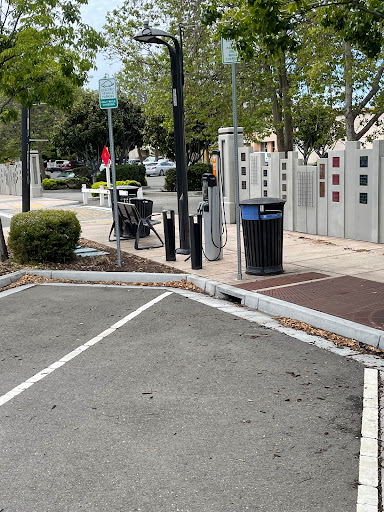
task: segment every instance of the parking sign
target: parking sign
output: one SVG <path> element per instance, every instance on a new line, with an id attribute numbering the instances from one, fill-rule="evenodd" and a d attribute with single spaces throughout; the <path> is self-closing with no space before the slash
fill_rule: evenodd
<path id="1" fill-rule="evenodd" d="M 100 108 L 103 109 L 117 108 L 118 106 L 117 93 L 116 78 L 105 78 L 99 80 L 99 96 Z"/>
<path id="2" fill-rule="evenodd" d="M 238 53 L 235 43 L 233 40 L 226 40 L 223 38 L 221 39 L 222 57 L 222 63 L 225 64 L 233 64 L 240 63 L 240 59 Z"/>

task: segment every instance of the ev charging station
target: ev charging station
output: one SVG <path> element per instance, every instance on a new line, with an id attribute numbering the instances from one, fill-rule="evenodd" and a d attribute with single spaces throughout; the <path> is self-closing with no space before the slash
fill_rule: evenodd
<path id="1" fill-rule="evenodd" d="M 222 183 L 220 169 L 220 151 L 215 151 L 213 155 L 213 173 L 204 173 L 202 177 L 202 187 L 203 199 L 198 208 L 198 213 L 202 213 L 203 217 L 204 231 L 204 253 L 206 258 L 210 261 L 216 261 L 223 258 L 223 247 L 222 240 L 223 226 Z"/>

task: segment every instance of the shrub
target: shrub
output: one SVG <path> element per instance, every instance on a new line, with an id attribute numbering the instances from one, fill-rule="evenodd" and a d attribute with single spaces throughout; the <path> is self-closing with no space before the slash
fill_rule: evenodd
<path id="1" fill-rule="evenodd" d="M 188 190 L 195 191 L 199 190 L 200 192 L 202 189 L 202 175 L 209 172 L 211 173 L 213 168 L 211 164 L 198 163 L 187 168 Z"/>
<path id="2" fill-rule="evenodd" d="M 68 188 L 64 181 L 47 178 L 45 178 L 42 182 L 43 188 L 46 190 L 52 190 Z"/>
<path id="3" fill-rule="evenodd" d="M 125 181 L 116 181 L 116 186 L 129 185 L 136 186 L 140 187 L 141 185 L 139 182 L 131 180 L 127 180 Z M 100 187 L 102 184 L 106 190 L 107 186 L 107 182 L 101 181 L 99 181 L 92 184 L 91 188 L 97 189 L 100 188 Z M 96 197 L 100 194 L 94 193 L 96 194 L 92 194 L 93 197 Z"/>
<path id="4" fill-rule="evenodd" d="M 119 181 L 133 180 L 139 183 L 143 186 L 147 185 L 145 174 L 145 165 L 134 165 L 124 164 L 122 165 L 116 165 L 116 180 Z M 106 181 L 106 171 L 104 170 L 97 175 L 97 181 Z"/>
<path id="5" fill-rule="evenodd" d="M 82 184 L 86 184 L 88 188 L 91 184 L 91 181 L 89 177 L 74 177 L 76 178 L 71 178 L 67 180 L 58 180 L 45 178 L 42 183 L 44 190 L 53 190 L 69 188 L 70 189 L 82 189 Z"/>
<path id="6" fill-rule="evenodd" d="M 171 192 L 175 192 L 176 190 L 176 169 L 172 168 L 167 170 L 165 176 L 164 189 L 167 191 Z"/>
<path id="7" fill-rule="evenodd" d="M 15 215 L 11 221 L 8 241 L 14 257 L 16 261 L 20 263 L 53 262 L 63 262 L 73 258 L 75 249 L 78 244 L 81 230 L 80 224 L 74 212 L 59 210 L 33 210 L 35 211 L 26 212 Z"/>
<path id="8" fill-rule="evenodd" d="M 202 175 L 208 172 L 212 172 L 212 165 L 210 164 L 199 163 L 194 165 L 187 167 L 187 174 L 188 190 L 193 191 L 202 190 Z M 165 182 L 164 186 L 165 190 L 173 192 L 176 191 L 176 169 L 170 169 L 166 171 Z"/>

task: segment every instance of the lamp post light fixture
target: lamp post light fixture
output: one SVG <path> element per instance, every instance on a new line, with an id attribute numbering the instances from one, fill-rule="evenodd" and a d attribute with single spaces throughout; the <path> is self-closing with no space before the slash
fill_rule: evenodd
<path id="1" fill-rule="evenodd" d="M 183 254 L 190 254 L 189 218 L 188 203 L 188 189 L 186 167 L 186 150 L 185 139 L 183 87 L 184 83 L 183 68 L 183 55 L 181 46 L 178 40 L 173 36 L 159 29 L 149 27 L 149 22 L 144 22 L 144 28 L 133 38 L 137 41 L 145 43 L 165 45 L 168 49 L 170 55 L 172 80 L 172 94 L 174 129 L 174 136 L 176 159 L 176 178 L 178 205 L 180 247 L 177 252 Z M 171 40 L 173 45 L 163 39 L 167 38 Z"/>

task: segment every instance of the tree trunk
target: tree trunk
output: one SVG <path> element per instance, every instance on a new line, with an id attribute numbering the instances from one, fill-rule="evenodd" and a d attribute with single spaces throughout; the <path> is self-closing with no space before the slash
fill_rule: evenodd
<path id="1" fill-rule="evenodd" d="M 273 120 L 274 128 L 277 138 L 277 151 L 282 152 L 286 152 L 286 148 L 282 118 L 282 112 L 281 107 L 274 83 L 271 68 L 264 62 L 264 68 L 270 79 L 268 80 L 269 85 L 268 87 L 271 101 Z"/>
<path id="2" fill-rule="evenodd" d="M 279 78 L 281 85 L 281 89 L 283 105 L 284 119 L 285 145 L 285 152 L 289 151 L 293 151 L 293 130 L 292 107 L 292 101 L 290 95 L 290 86 L 287 74 L 285 55 L 281 58 L 281 65 L 279 71 Z"/>
<path id="3" fill-rule="evenodd" d="M 355 118 L 353 114 L 353 107 L 352 103 L 353 99 L 353 88 L 352 65 L 352 53 L 351 44 L 348 42 L 344 42 L 344 70 L 345 92 L 345 116 L 346 136 L 348 141 L 352 141 L 356 140 L 356 133 L 354 127 L 354 122 Z"/>

